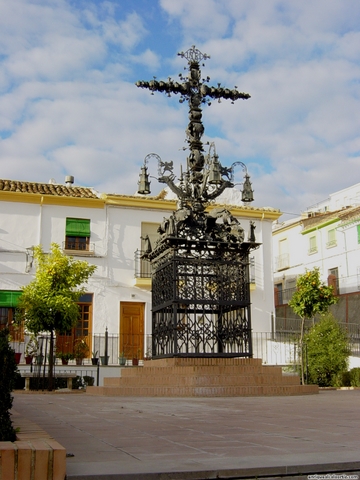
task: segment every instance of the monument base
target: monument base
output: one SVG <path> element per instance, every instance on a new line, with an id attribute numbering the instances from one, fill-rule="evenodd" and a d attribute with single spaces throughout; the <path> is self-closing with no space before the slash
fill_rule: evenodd
<path id="1" fill-rule="evenodd" d="M 298 375 L 283 374 L 281 367 L 262 365 L 261 359 L 241 358 L 187 358 L 177 357 L 145 361 L 142 367 L 126 367 L 121 370 L 121 377 L 104 379 L 104 387 L 87 387 L 87 394 L 110 396 L 177 397 L 211 397 L 301 395 L 318 393 L 318 385 L 300 385 L 300 380 Z"/>

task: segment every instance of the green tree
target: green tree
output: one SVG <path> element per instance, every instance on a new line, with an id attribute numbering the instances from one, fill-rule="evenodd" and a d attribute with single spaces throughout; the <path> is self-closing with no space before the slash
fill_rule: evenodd
<path id="1" fill-rule="evenodd" d="M 304 337 L 304 343 L 306 347 L 308 379 L 309 383 L 317 384 L 320 386 L 334 386 L 338 377 L 342 377 L 344 373 L 348 371 L 348 358 L 350 353 L 349 344 L 346 332 L 344 331 L 331 314 L 323 316 L 320 322 L 314 325 Z"/>
<path id="2" fill-rule="evenodd" d="M 19 299 L 18 309 L 19 317 L 24 319 L 25 328 L 36 336 L 41 332 L 50 332 L 49 376 L 49 390 L 52 390 L 53 344 L 54 332 L 64 332 L 74 327 L 79 319 L 79 309 L 76 302 L 85 291 L 85 285 L 89 278 L 95 272 L 96 266 L 90 265 L 85 261 L 74 260 L 73 258 L 62 253 L 58 244 L 52 243 L 49 255 L 45 254 L 41 246 L 35 246 L 34 251 L 34 258 L 37 268 L 34 280 L 22 289 L 22 294 Z"/>
<path id="3" fill-rule="evenodd" d="M 325 283 L 320 280 L 320 275 L 319 268 L 316 267 L 312 270 L 308 270 L 302 275 L 298 277 L 296 285 L 296 290 L 288 304 L 292 309 L 301 319 L 300 344 L 300 351 L 302 383 L 304 383 L 304 377 L 303 344 L 305 319 L 314 319 L 316 314 L 323 314 L 327 313 L 331 305 L 337 303 L 338 299 L 333 292 L 333 287 L 325 285 Z"/>

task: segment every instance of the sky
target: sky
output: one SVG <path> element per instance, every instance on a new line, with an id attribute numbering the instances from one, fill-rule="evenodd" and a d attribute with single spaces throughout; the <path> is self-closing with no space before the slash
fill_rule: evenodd
<path id="1" fill-rule="evenodd" d="M 202 68 L 202 78 L 211 77 L 210 85 L 223 85 L 252 95 L 248 100 L 214 102 L 203 110 L 204 142 L 214 142 L 221 163 L 226 167 L 237 161 L 245 162 L 254 190 L 254 206 L 280 208 L 290 218 L 333 193 L 360 182 L 360 2 L 355 0 L 25 0 L 0 0 L 0 179 L 64 183 L 65 176 L 74 175 L 76 185 L 92 187 L 100 192 L 133 195 L 136 191 L 140 168 L 147 154 L 156 153 L 165 161 L 174 161 L 174 172 L 178 177 L 181 164 L 186 166 L 185 131 L 188 121 L 188 107 L 175 95 L 171 97 L 135 87 L 138 80 L 177 78 L 187 66 L 187 61 L 176 54 L 193 46 L 210 56 Z M 241 189 L 243 172 L 240 167 L 235 173 L 236 188 Z M 157 162 L 153 158 L 148 165 L 151 176 L 157 176 Z M 152 194 L 157 194 L 162 187 L 152 178 Z"/>

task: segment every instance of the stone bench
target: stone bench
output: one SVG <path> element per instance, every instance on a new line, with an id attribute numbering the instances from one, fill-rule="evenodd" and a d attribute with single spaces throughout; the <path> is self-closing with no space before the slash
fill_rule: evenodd
<path id="1" fill-rule="evenodd" d="M 77 374 L 74 372 L 65 372 L 59 373 L 55 372 L 53 375 L 53 378 L 62 378 L 67 379 L 67 388 L 71 390 L 72 388 L 72 382 L 73 378 L 76 378 Z M 22 378 L 25 378 L 25 390 L 29 390 L 30 388 L 30 378 L 38 378 L 38 374 L 37 374 L 33 372 L 20 372 Z"/>

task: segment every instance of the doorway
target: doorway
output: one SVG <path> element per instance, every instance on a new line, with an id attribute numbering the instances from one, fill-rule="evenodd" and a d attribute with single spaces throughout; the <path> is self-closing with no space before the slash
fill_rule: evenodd
<path id="1" fill-rule="evenodd" d="M 138 302 L 120 302 L 120 350 L 119 354 L 123 354 L 128 359 L 144 359 L 144 316 L 145 304 Z"/>

